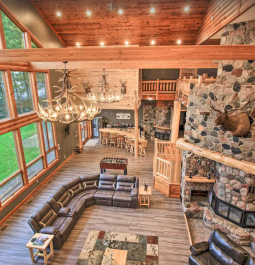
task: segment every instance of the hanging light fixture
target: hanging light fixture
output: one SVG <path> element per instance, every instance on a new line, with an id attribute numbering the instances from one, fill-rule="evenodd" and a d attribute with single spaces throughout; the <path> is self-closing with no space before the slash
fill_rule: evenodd
<path id="1" fill-rule="evenodd" d="M 87 100 L 91 102 L 92 103 L 108 103 L 119 102 L 122 98 L 123 95 L 119 92 L 115 92 L 110 89 L 109 90 L 108 84 L 106 81 L 105 69 L 102 70 L 104 71 L 103 73 L 101 83 L 100 82 L 101 88 L 101 93 L 96 94 L 94 93 L 88 93 L 87 96 Z"/>
<path id="2" fill-rule="evenodd" d="M 68 71 L 66 68 L 67 61 L 64 61 L 65 66 L 65 70 L 56 70 L 65 74 L 59 80 L 60 83 L 62 80 L 62 87 L 54 86 L 60 90 L 56 91 L 61 93 L 53 99 L 43 101 L 52 102 L 52 106 L 47 106 L 49 107 L 43 108 L 39 103 L 39 110 L 37 113 L 39 117 L 45 121 L 58 122 L 66 124 L 88 120 L 92 120 L 100 111 L 97 106 L 90 102 L 85 98 L 80 96 L 75 93 L 75 87 L 71 85 L 70 77 L 75 78 L 70 75 L 71 72 L 76 71 L 74 70 Z M 75 103 L 79 102 L 79 104 Z"/>

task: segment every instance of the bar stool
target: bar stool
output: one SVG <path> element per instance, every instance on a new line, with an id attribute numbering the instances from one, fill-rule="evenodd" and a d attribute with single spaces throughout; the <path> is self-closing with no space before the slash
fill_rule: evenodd
<path id="1" fill-rule="evenodd" d="M 130 140 L 128 136 L 124 136 L 125 138 L 125 151 L 129 152 L 130 150 Z"/>
<path id="2" fill-rule="evenodd" d="M 125 139 L 123 135 L 118 135 L 117 138 L 117 148 L 119 148 L 120 146 L 121 149 L 125 147 Z"/>
<path id="3" fill-rule="evenodd" d="M 109 133 L 104 132 L 103 135 L 102 144 L 104 145 L 108 145 L 109 140 L 108 136 L 109 138 Z"/>
<path id="4" fill-rule="evenodd" d="M 139 155 L 140 157 L 145 156 L 146 156 L 146 149 L 145 149 L 147 145 L 147 141 L 145 142 L 139 142 L 138 145 Z"/>
<path id="5" fill-rule="evenodd" d="M 135 152 L 135 140 L 134 139 L 130 139 L 130 152 L 133 156 Z"/>
<path id="6" fill-rule="evenodd" d="M 116 133 L 112 133 L 110 136 L 110 147 L 113 143 L 114 146 L 117 145 L 117 134 Z"/>

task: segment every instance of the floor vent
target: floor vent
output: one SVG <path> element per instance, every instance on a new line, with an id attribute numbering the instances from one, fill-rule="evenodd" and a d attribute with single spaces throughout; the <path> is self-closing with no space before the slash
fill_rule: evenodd
<path id="1" fill-rule="evenodd" d="M 0 232 L 2 232 L 9 226 L 7 225 L 4 225 L 0 226 Z"/>
<path id="2" fill-rule="evenodd" d="M 33 199 L 32 199 L 28 201 L 27 204 L 28 205 L 30 205 L 33 201 Z"/>

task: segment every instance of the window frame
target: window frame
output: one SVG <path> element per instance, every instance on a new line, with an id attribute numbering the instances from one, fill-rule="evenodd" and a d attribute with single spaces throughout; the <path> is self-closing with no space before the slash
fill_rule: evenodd
<path id="1" fill-rule="evenodd" d="M 83 121 L 82 123 L 86 122 L 87 137 L 83 140 L 82 139 L 82 130 L 81 126 L 82 128 L 81 122 L 77 123 L 77 128 L 79 144 L 79 148 L 81 149 L 83 147 L 87 140 L 92 138 L 92 129 L 91 131 L 92 125 L 92 121 Z"/>

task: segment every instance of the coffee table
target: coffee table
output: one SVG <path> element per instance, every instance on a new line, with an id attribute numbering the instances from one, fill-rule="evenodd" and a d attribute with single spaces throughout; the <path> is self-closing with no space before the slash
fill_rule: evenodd
<path id="1" fill-rule="evenodd" d="M 30 253 L 32 262 L 34 263 L 35 262 L 35 258 L 36 256 L 40 256 L 44 257 L 44 262 L 46 265 L 48 264 L 48 260 L 54 253 L 53 244 L 52 240 L 53 242 L 54 235 L 52 235 L 44 234 L 48 236 L 48 238 L 44 243 L 44 244 L 40 246 L 36 245 L 33 245 L 33 242 L 31 242 L 32 238 L 36 238 L 43 234 L 39 233 L 36 233 L 27 244 L 26 247 L 29 248 Z M 47 254 L 46 250 L 49 245 L 50 245 L 50 252 L 51 253 Z M 35 254 L 34 255 L 33 249 L 35 249 L 37 250 Z"/>
<path id="2" fill-rule="evenodd" d="M 126 265 L 127 253 L 129 251 L 116 249 L 106 248 L 104 255 L 104 258 L 101 264 L 101 265 L 105 265 L 110 264 L 112 263 L 107 263 L 111 253 L 113 253 L 112 258 L 115 262 L 114 264 L 114 262 L 111 264 L 122 265 Z"/>
<path id="3" fill-rule="evenodd" d="M 150 197 L 152 193 L 151 191 L 151 187 L 148 187 L 146 192 L 144 189 L 144 186 L 140 186 L 139 189 L 140 203 L 140 207 L 143 206 L 151 207 L 150 206 Z"/>

